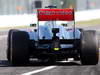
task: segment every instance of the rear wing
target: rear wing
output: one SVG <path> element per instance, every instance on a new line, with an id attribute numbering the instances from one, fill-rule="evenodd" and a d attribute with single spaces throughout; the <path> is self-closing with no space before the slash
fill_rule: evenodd
<path id="1" fill-rule="evenodd" d="M 38 14 L 38 21 L 73 21 L 74 19 L 74 9 L 39 9 L 37 10 Z"/>

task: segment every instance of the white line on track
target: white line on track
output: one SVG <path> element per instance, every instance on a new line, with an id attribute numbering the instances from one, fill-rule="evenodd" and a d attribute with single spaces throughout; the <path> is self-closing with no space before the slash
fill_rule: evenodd
<path id="1" fill-rule="evenodd" d="M 7 35 L 0 35 L 0 40 L 2 40 L 2 39 L 7 37 Z"/>
<path id="2" fill-rule="evenodd" d="M 41 72 L 52 69 L 58 66 L 49 66 L 41 69 L 40 69 L 29 72 L 22 74 L 20 75 L 30 75 L 35 74 Z"/>
<path id="3" fill-rule="evenodd" d="M 45 71 L 58 67 L 56 66 L 50 66 L 40 69 L 32 71 L 26 73 L 20 74 L 23 75 L 31 75 Z M 66 61 L 59 61 L 63 63 L 67 62 L 71 62 L 73 60 L 70 60 Z"/>

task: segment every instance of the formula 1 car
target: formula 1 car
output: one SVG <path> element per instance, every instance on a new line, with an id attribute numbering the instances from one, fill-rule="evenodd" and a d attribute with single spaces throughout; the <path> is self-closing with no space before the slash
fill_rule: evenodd
<path id="1" fill-rule="evenodd" d="M 48 60 L 52 62 L 58 60 L 68 60 L 68 58 L 72 58 L 75 60 L 81 61 L 82 65 L 94 65 L 98 64 L 99 56 L 99 47 L 98 40 L 97 36 L 96 31 L 92 30 L 85 30 L 77 28 L 75 26 L 74 9 L 61 9 L 53 8 L 51 9 L 47 8 L 49 9 L 45 8 L 47 9 L 37 9 L 37 16 L 38 20 L 37 27 L 35 30 L 34 27 L 31 31 L 23 30 L 11 29 L 8 34 L 8 40 L 7 57 L 8 61 L 9 61 L 14 65 L 21 64 L 25 64 L 29 62 L 29 58 L 36 58 L 43 61 L 46 60 Z M 66 22 L 66 26 L 65 26 L 62 24 L 56 22 L 62 22 L 64 21 Z M 41 22 L 44 22 L 42 25 Z"/>

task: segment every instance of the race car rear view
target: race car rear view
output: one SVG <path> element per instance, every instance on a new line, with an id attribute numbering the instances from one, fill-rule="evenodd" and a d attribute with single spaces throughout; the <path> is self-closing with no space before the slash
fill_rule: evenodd
<path id="1" fill-rule="evenodd" d="M 74 60 L 76 60 L 81 61 L 82 65 L 94 65 L 98 64 L 99 56 L 99 47 L 98 40 L 97 36 L 96 31 L 92 30 L 86 30 L 80 29 L 75 27 L 74 10 L 72 9 L 59 9 L 55 8 L 53 9 L 49 9 L 45 8 L 47 9 L 38 9 L 37 12 L 37 16 L 38 20 L 37 27 L 35 30 L 34 27 L 31 31 L 19 30 L 15 29 L 11 29 L 8 34 L 8 40 L 7 57 L 8 61 L 10 61 L 13 65 L 24 64 L 28 63 L 30 58 L 36 58 L 39 60 L 43 61 L 48 60 L 52 62 L 58 60 L 68 60 L 68 58 L 74 58 Z M 65 27 L 63 24 L 58 23 L 56 22 L 61 22 L 64 21 L 67 23 Z M 43 24 L 40 23 L 43 22 L 45 21 L 45 23 Z"/>

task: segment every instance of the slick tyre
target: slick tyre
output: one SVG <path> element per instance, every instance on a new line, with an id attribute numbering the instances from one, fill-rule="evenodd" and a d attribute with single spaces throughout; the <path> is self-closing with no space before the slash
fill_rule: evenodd
<path id="1" fill-rule="evenodd" d="M 15 29 L 11 29 L 10 31 L 9 29 L 7 40 L 7 48 L 6 53 L 8 61 L 10 61 L 10 50 L 11 46 L 10 48 L 11 43 L 10 38 L 12 34 L 14 31 L 19 31 Z"/>
<path id="2" fill-rule="evenodd" d="M 87 30 L 89 31 L 82 31 L 81 38 L 81 46 L 80 53 L 81 63 L 84 65 L 94 65 L 98 64 L 99 56 L 99 45 L 97 36 L 96 32 L 92 30 Z"/>
<path id="3" fill-rule="evenodd" d="M 27 32 L 21 31 L 12 31 L 10 35 L 9 36 L 9 41 L 8 42 L 10 43 L 7 43 L 11 45 L 7 45 L 10 47 L 8 47 L 9 49 L 9 53 L 8 54 L 10 61 L 13 65 L 22 65 L 28 63 L 29 59 L 29 54 L 28 47 L 29 37 Z"/>

